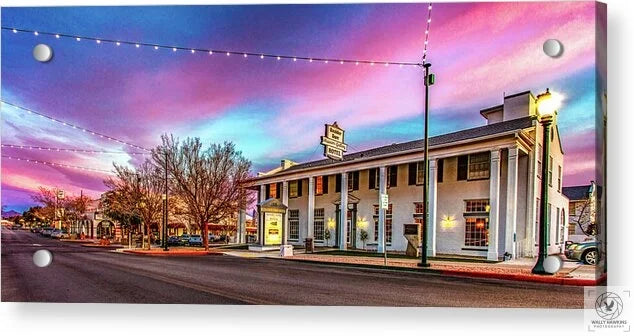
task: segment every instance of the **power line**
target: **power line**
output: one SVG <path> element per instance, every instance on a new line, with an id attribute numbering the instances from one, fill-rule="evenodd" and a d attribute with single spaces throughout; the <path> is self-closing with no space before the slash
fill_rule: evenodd
<path id="1" fill-rule="evenodd" d="M 394 65 L 401 67 L 406 66 L 412 66 L 421 67 L 422 64 L 414 62 L 405 62 L 382 60 L 354 59 L 344 58 L 330 58 L 277 54 L 248 51 L 226 50 L 187 47 L 174 45 L 157 44 L 148 42 L 124 40 L 119 40 L 63 33 L 44 32 L 14 27 L 3 27 L 0 29 L 11 31 L 14 33 L 29 33 L 38 36 L 53 36 L 57 39 L 65 38 L 74 40 L 78 42 L 92 41 L 97 45 L 106 44 L 110 44 L 118 47 L 127 45 L 132 46 L 136 49 L 143 47 L 148 47 L 157 51 L 162 50 L 167 50 L 173 52 L 184 51 L 191 54 L 200 53 L 204 53 L 210 55 L 217 55 L 236 56 L 242 58 L 256 57 L 261 59 L 290 60 L 294 62 L 301 61 L 312 63 L 353 64 L 357 66 L 361 64 L 373 66 L 376 64 L 385 66 Z"/>
<path id="2" fill-rule="evenodd" d="M 98 172 L 112 174 L 111 171 L 101 169 L 86 167 L 71 165 L 38 160 L 29 159 L 17 157 L 2 155 L 2 158 L 5 158 L 24 162 L 36 164 L 47 165 L 55 167 L 59 167 L 76 169 L 80 170 Z"/>
<path id="3" fill-rule="evenodd" d="M 138 155 L 147 155 L 150 153 L 115 151 L 96 150 L 90 149 L 80 149 L 64 148 L 48 147 L 25 145 L 1 144 L 2 147 L 18 149 L 47 151 L 66 152 L 82 153 L 103 154 Z"/>
<path id="4" fill-rule="evenodd" d="M 95 136 L 122 144 L 145 151 L 150 152 L 150 150 L 140 146 L 118 139 L 107 135 L 78 126 L 71 123 L 65 122 L 59 119 L 43 114 L 27 108 L 11 103 L 2 100 L 1 102 L 8 105 L 24 111 L 30 114 L 36 115 L 41 117 L 55 122 L 74 129 L 81 130 L 82 132 L 90 134 Z"/>

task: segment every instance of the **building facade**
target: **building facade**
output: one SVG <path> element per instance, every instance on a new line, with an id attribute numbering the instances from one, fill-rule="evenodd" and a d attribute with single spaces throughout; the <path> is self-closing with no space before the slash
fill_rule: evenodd
<path id="1" fill-rule="evenodd" d="M 594 239 L 597 232 L 596 225 L 600 210 L 601 189 L 592 180 L 590 185 L 563 187 L 563 193 L 569 198 L 569 205 L 568 240 L 575 242 L 581 242 L 588 239 Z"/>
<path id="2" fill-rule="evenodd" d="M 476 256 L 496 260 L 505 256 L 513 258 L 536 255 L 539 213 L 540 178 L 547 178 L 549 183 L 549 253 L 560 253 L 566 238 L 567 208 L 568 200 L 562 193 L 563 152 L 556 123 L 553 124 L 550 142 L 551 158 L 547 176 L 541 176 L 542 128 L 537 117 L 535 98 L 529 91 L 504 97 L 503 104 L 479 111 L 487 125 L 432 137 L 429 141 L 429 200 L 428 255 L 445 254 Z M 280 167 L 260 174 L 249 183 L 249 188 L 257 190 L 259 202 L 276 197 L 287 207 L 282 230 L 284 244 L 303 245 L 306 238 L 313 238 L 316 245 L 381 251 L 405 251 L 407 243 L 403 230 L 404 224 L 422 223 L 423 140 L 415 140 L 344 155 L 343 160 L 326 159 L 298 164 L 289 160 L 282 160 Z M 388 194 L 387 210 L 380 210 L 381 194 Z M 259 241 L 263 242 L 262 218 L 258 218 Z"/>

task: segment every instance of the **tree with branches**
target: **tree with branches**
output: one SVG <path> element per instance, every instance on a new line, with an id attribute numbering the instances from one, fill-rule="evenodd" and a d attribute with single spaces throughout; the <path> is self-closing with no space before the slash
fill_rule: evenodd
<path id="1" fill-rule="evenodd" d="M 203 242 L 205 250 L 209 250 L 208 229 L 208 223 L 219 223 L 231 219 L 239 210 L 242 205 L 247 203 L 244 198 L 248 195 L 242 191 L 242 185 L 249 177 L 251 162 L 242 156 L 233 143 L 213 144 L 205 148 L 199 138 L 188 138 L 182 141 L 172 135 L 163 135 L 161 145 L 152 150 L 152 156 L 156 167 L 167 167 L 168 174 L 170 179 L 170 192 L 177 195 L 185 204 L 188 217 L 203 231 Z"/>
<path id="2" fill-rule="evenodd" d="M 144 226 L 145 230 L 148 235 L 148 241 L 147 248 L 150 249 L 151 243 L 150 233 L 152 224 L 156 223 L 161 229 L 161 223 L 163 203 L 163 187 L 164 183 L 161 170 L 147 160 L 135 169 L 114 164 L 114 168 L 115 176 L 105 180 L 104 183 L 110 190 L 106 193 L 104 205 L 108 214 L 112 214 L 131 223 L 134 217 L 138 217 Z"/>
<path id="3" fill-rule="evenodd" d="M 588 197 L 588 199 L 584 200 L 581 205 L 580 210 L 578 207 L 578 214 L 574 220 L 575 223 L 583 233 L 584 235 L 588 236 L 592 236 L 596 235 L 597 231 L 595 219 L 596 217 L 596 208 L 593 203 L 592 197 Z"/>

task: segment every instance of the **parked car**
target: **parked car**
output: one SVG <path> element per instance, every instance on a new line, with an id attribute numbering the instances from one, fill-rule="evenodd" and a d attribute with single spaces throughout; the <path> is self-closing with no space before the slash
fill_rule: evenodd
<path id="1" fill-rule="evenodd" d="M 211 244 L 211 242 L 215 242 L 219 240 L 220 238 L 219 236 L 211 233 L 209 233 L 208 236 L 208 240 Z"/>
<path id="2" fill-rule="evenodd" d="M 189 245 L 192 246 L 202 246 L 203 244 L 203 240 L 201 235 L 195 234 L 196 235 L 191 235 L 189 239 Z"/>
<path id="3" fill-rule="evenodd" d="M 189 240 L 190 236 L 189 234 L 184 234 L 179 237 L 180 243 L 180 245 L 184 245 L 184 246 L 189 244 Z"/>
<path id="4" fill-rule="evenodd" d="M 152 232 L 151 239 L 152 243 L 159 245 L 161 244 L 161 241 L 159 232 Z"/>
<path id="5" fill-rule="evenodd" d="M 33 233 L 40 233 L 41 231 L 41 227 L 37 226 L 33 227 L 31 227 L 30 231 Z"/>
<path id="6" fill-rule="evenodd" d="M 56 239 L 60 239 L 62 234 L 62 230 L 56 229 L 55 229 L 51 232 L 50 237 Z"/>
<path id="7" fill-rule="evenodd" d="M 599 257 L 597 245 L 597 241 L 584 241 L 586 242 L 576 243 L 570 244 L 565 252 L 566 258 L 572 260 L 577 260 L 581 261 L 586 264 L 591 265 L 595 265 Z"/>
<path id="8" fill-rule="evenodd" d="M 174 246 L 176 245 L 180 245 L 180 238 L 177 236 L 169 236 L 167 241 L 168 245 Z"/>
<path id="9" fill-rule="evenodd" d="M 50 227 L 46 227 L 42 229 L 40 233 L 41 235 L 46 237 L 50 237 L 54 229 Z"/>

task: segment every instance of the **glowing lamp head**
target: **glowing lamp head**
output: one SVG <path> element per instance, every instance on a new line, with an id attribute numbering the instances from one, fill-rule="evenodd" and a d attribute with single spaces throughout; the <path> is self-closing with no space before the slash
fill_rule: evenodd
<path id="1" fill-rule="evenodd" d="M 562 100 L 563 100 L 561 95 L 557 93 L 551 93 L 547 87 L 546 92 L 538 95 L 537 98 L 537 110 L 540 116 L 544 117 L 547 116 L 552 116 L 557 110 L 561 105 Z"/>

